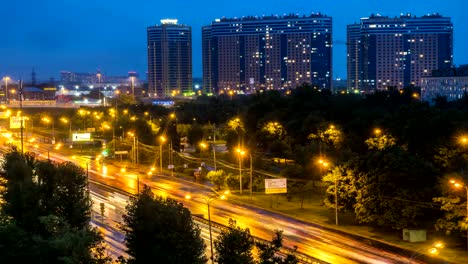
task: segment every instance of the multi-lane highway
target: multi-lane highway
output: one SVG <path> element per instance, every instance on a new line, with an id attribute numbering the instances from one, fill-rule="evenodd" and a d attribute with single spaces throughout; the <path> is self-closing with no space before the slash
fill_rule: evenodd
<path id="1" fill-rule="evenodd" d="M 328 263 L 423 263 L 400 255 L 372 247 L 367 244 L 333 232 L 325 230 L 316 225 L 263 209 L 230 201 L 216 200 L 211 203 L 211 217 L 213 222 L 226 224 L 229 218 L 235 219 L 238 225 L 242 227 L 248 227 L 253 235 L 260 238 L 270 240 L 274 233 L 275 229 L 283 230 L 285 246 L 291 247 L 297 246 L 299 252 Z M 104 221 L 106 221 L 104 230 L 108 243 L 112 245 L 116 255 L 122 253 L 121 235 L 111 227 L 117 227 L 116 223 L 120 222 L 128 197 L 124 193 L 136 194 L 138 181 L 142 187 L 143 183 L 151 187 L 157 195 L 169 196 L 182 202 L 191 210 L 192 214 L 200 214 L 207 218 L 207 206 L 204 198 L 216 195 L 210 188 L 196 183 L 176 178 L 159 175 L 150 175 L 128 168 L 122 168 L 112 164 L 107 164 L 84 157 L 65 156 L 55 153 L 50 153 L 50 158 L 59 161 L 72 161 L 89 170 L 90 189 L 95 203 L 94 211 L 100 213 L 100 204 L 104 202 Z M 40 147 L 34 149 L 43 157 L 47 157 L 47 150 Z M 186 194 L 190 194 L 192 199 L 188 200 L 184 199 Z M 203 235 L 206 240 L 208 235 L 203 227 Z M 95 223 L 99 226 L 99 217 L 95 217 Z"/>
<path id="2" fill-rule="evenodd" d="M 226 225 L 229 218 L 235 219 L 240 227 L 249 227 L 253 235 L 265 239 L 271 239 L 275 229 L 284 230 L 285 245 L 289 247 L 298 246 L 298 251 L 329 263 L 405 263 L 412 262 L 409 258 L 375 248 L 366 244 L 332 232 L 324 230 L 312 224 L 252 206 L 221 200 L 211 202 L 212 221 Z M 205 186 L 173 177 L 159 176 L 150 176 L 128 168 L 124 171 L 111 164 L 103 164 L 95 161 L 90 164 L 90 180 L 115 187 L 130 193 L 136 193 L 138 181 L 151 187 L 157 195 L 169 196 L 181 201 L 190 209 L 193 214 L 200 214 L 207 217 L 207 206 L 204 199 L 215 195 L 211 189 Z M 86 159 L 77 157 L 75 161 L 85 168 Z M 184 199 L 186 194 L 190 194 L 192 199 L 188 200 Z M 120 203 L 123 206 L 123 202 L 111 202 L 110 206 Z M 119 218 L 118 213 L 115 217 Z"/>

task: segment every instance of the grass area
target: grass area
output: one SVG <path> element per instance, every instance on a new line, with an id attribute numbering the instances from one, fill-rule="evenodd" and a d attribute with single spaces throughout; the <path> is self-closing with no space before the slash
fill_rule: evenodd
<path id="1" fill-rule="evenodd" d="M 305 197 L 301 209 L 301 199 L 298 197 L 293 197 L 289 202 L 284 194 L 268 195 L 261 193 L 254 193 L 251 199 L 247 190 L 242 196 L 238 192 L 234 192 L 231 199 L 277 212 L 297 218 L 306 221 L 311 222 L 350 233 L 382 241 L 403 248 L 420 252 L 424 252 L 431 247 L 436 242 L 440 240 L 437 236 L 428 232 L 428 241 L 424 242 L 412 243 L 402 240 L 402 232 L 387 232 L 374 228 L 357 224 L 351 215 L 339 214 L 339 226 L 335 226 L 335 212 L 321 205 L 322 195 L 315 194 Z M 448 244 L 439 252 L 438 258 L 454 263 L 468 263 L 468 251 L 454 245 L 449 242 L 443 241 Z"/>

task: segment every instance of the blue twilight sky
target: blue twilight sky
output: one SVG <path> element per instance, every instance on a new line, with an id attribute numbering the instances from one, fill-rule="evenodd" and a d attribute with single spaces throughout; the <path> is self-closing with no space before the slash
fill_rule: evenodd
<path id="1" fill-rule="evenodd" d="M 356 22 L 372 13 L 397 17 L 401 13 L 411 13 L 418 16 L 435 12 L 451 17 L 454 25 L 454 61 L 456 65 L 468 63 L 468 0 L 269 0 L 180 0 L 176 1 L 164 0 L 135 0 L 131 1 L 115 0 L 11 0 L 2 2 L 0 20 L 0 77 L 5 75 L 30 80 L 31 70 L 34 66 L 38 80 L 47 80 L 51 77 L 58 78 L 61 70 L 81 72 L 95 72 L 98 68 L 106 75 L 124 75 L 131 70 L 136 70 L 144 79 L 147 67 L 146 54 L 146 27 L 158 23 L 162 18 L 178 18 L 180 23 L 190 25 L 193 32 L 193 77 L 202 77 L 201 60 L 201 27 L 208 24 L 216 18 L 227 17 L 238 17 L 250 15 L 279 15 L 291 13 L 304 14 L 319 12 L 333 17 L 333 40 L 346 41 L 346 25 Z M 334 69 L 333 77 L 346 78 L 346 52 L 345 45 L 335 45 L 333 57 Z"/>

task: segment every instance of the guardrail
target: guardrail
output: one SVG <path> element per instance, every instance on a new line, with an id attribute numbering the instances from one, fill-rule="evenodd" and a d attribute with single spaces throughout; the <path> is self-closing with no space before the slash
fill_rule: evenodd
<path id="1" fill-rule="evenodd" d="M 295 251 L 288 247 L 283 246 L 279 252 L 284 256 L 291 254 L 296 256 L 300 263 L 323 264 L 328 263 L 299 252 Z M 119 192 L 124 194 L 128 196 L 135 196 L 135 194 L 131 193 L 125 191 L 109 185 L 99 182 L 90 179 L 89 182 L 95 184 L 100 185 L 105 187 Z M 192 218 L 197 222 L 207 225 L 209 224 L 209 221 L 200 215 L 196 215 L 192 214 Z M 225 225 L 211 221 L 211 226 L 217 229 L 225 231 L 230 229 Z M 271 243 L 270 241 L 260 238 L 253 236 L 255 242 L 267 243 Z"/>

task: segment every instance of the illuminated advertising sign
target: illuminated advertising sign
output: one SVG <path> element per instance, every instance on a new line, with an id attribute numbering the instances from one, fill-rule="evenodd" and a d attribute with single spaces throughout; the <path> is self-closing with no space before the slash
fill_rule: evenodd
<path id="1" fill-rule="evenodd" d="M 23 129 L 25 126 L 25 120 L 24 122 L 25 118 L 24 117 L 20 118 L 22 117 L 13 116 L 11 117 L 10 118 L 10 129 L 17 129 L 21 128 L 21 119 L 23 118 Z"/>
<path id="2" fill-rule="evenodd" d="M 286 193 L 287 193 L 287 180 L 286 178 L 283 178 L 279 179 L 265 179 L 265 193 L 267 194 Z"/>
<path id="3" fill-rule="evenodd" d="M 76 142 L 85 141 L 91 141 L 91 134 L 89 133 L 74 133 L 72 139 L 72 141 Z"/>

